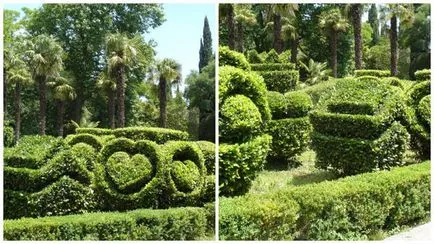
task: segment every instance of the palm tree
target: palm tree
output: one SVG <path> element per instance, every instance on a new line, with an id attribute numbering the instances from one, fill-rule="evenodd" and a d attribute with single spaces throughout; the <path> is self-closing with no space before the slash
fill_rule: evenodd
<path id="1" fill-rule="evenodd" d="M 243 53 L 244 51 L 244 26 L 247 25 L 251 26 L 252 25 L 256 24 L 256 17 L 251 8 L 251 4 L 236 4 L 234 7 L 235 16 L 235 20 L 237 24 L 237 28 L 236 49 L 237 51 Z"/>
<path id="2" fill-rule="evenodd" d="M 302 62 L 300 62 L 301 66 L 305 69 L 307 73 L 307 77 L 305 81 L 306 84 L 310 85 L 314 85 L 326 79 L 327 77 L 327 71 L 325 70 L 327 66 L 327 62 L 323 63 L 315 62 L 314 60 L 310 59 L 307 65 Z"/>
<path id="3" fill-rule="evenodd" d="M 234 5 L 232 4 L 219 4 L 219 16 L 221 16 L 226 22 L 228 30 L 228 45 L 231 50 L 235 50 L 235 20 Z"/>
<path id="4" fill-rule="evenodd" d="M 339 33 L 347 30 L 348 24 L 346 20 L 342 15 L 339 9 L 335 8 L 332 8 L 321 13 L 319 17 L 321 18 L 319 23 L 324 32 L 329 38 L 331 50 L 331 64 L 333 72 L 333 76 L 337 78 L 337 45 L 338 37 Z"/>
<path id="5" fill-rule="evenodd" d="M 295 13 L 298 9 L 298 5 L 296 4 L 270 4 L 267 11 L 266 12 L 269 20 L 273 22 L 273 47 L 276 51 L 276 52 L 280 54 L 283 50 L 282 29 L 282 17 L 294 18 L 295 17 Z"/>
<path id="6" fill-rule="evenodd" d="M 159 98 L 160 116 L 159 120 L 160 122 L 160 127 L 165 128 L 167 127 L 167 110 L 166 112 L 167 104 L 167 93 L 171 90 L 170 88 L 172 84 L 179 83 L 181 80 L 181 65 L 172 59 L 166 58 L 161 61 L 157 63 L 155 69 L 151 74 L 151 79 L 158 80 Z"/>
<path id="7" fill-rule="evenodd" d="M 107 95 L 108 99 L 108 109 L 109 121 L 109 125 L 111 129 L 115 129 L 115 115 L 116 95 L 116 83 L 114 80 L 110 78 L 107 72 L 102 72 L 99 77 L 97 81 L 97 86 L 103 90 Z"/>
<path id="8" fill-rule="evenodd" d="M 132 38 L 128 38 L 126 34 L 117 33 L 113 34 L 108 34 L 106 38 L 106 52 L 108 56 L 108 68 L 110 77 L 116 80 L 117 100 L 117 109 L 118 127 L 125 127 L 125 103 L 126 69 L 134 64 L 143 62 L 145 57 L 145 53 L 144 49 L 146 45 L 143 39 L 140 35 L 136 35 Z"/>
<path id="9" fill-rule="evenodd" d="M 40 118 L 39 127 L 39 135 L 45 135 L 46 125 L 46 98 L 47 90 L 46 83 L 48 77 L 55 77 L 59 76 L 59 72 L 63 69 L 63 63 L 62 59 L 64 55 L 62 47 L 58 44 L 54 38 L 46 35 L 40 35 L 35 37 L 30 44 L 30 48 L 26 53 L 29 60 L 29 67 L 30 67 L 33 79 L 39 84 L 39 93 L 40 111 L 39 120 Z"/>
<path id="10" fill-rule="evenodd" d="M 398 72 L 397 68 L 398 62 L 398 19 L 403 23 L 407 23 L 412 21 L 413 13 L 413 4 L 387 4 L 386 10 L 388 14 L 387 17 L 390 21 L 390 32 L 391 66 L 391 76 L 397 76 Z"/>
<path id="11" fill-rule="evenodd" d="M 362 67 L 362 45 L 363 39 L 362 41 L 361 26 L 361 18 L 363 10 L 363 5 L 361 4 L 348 4 L 347 6 L 347 10 L 349 13 L 353 27 L 354 31 L 354 37 L 355 59 L 355 68 L 357 69 L 361 69 Z"/>
<path id="12" fill-rule="evenodd" d="M 14 143 L 16 144 L 19 140 L 20 136 L 21 120 L 21 87 L 24 85 L 29 85 L 33 83 L 30 73 L 26 67 L 24 62 L 20 60 L 19 65 L 17 62 L 15 67 L 9 69 L 7 74 L 9 81 L 13 84 L 15 84 L 14 95 L 15 120 L 15 132 Z"/>
<path id="13" fill-rule="evenodd" d="M 76 94 L 74 88 L 69 84 L 70 78 L 66 76 L 62 77 L 63 76 L 59 76 L 54 78 L 54 81 L 49 83 L 54 87 L 53 92 L 54 90 L 53 96 L 56 101 L 57 111 L 57 124 L 58 136 L 63 137 L 64 126 L 64 122 L 65 102 L 68 100 L 73 100 L 76 98 Z"/>

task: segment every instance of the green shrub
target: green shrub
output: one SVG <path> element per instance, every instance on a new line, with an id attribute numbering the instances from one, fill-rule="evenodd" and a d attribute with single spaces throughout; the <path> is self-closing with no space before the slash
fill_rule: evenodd
<path id="1" fill-rule="evenodd" d="M 311 110 L 313 106 L 312 101 L 309 96 L 305 92 L 299 91 L 295 91 L 293 92 L 289 92 L 285 93 L 286 102 L 287 102 L 286 114 L 286 118 L 297 118 L 307 116 L 309 111 Z"/>
<path id="2" fill-rule="evenodd" d="M 272 136 L 272 141 L 271 150 L 268 156 L 267 161 L 270 163 L 274 163 L 275 161 L 288 163 L 292 166 L 296 166 L 295 157 L 301 153 L 306 150 L 309 145 L 310 141 L 310 133 L 312 129 L 308 117 L 303 117 L 301 118 L 294 118 L 274 120 L 270 121 L 267 125 L 266 133 Z"/>
<path id="3" fill-rule="evenodd" d="M 3 129 L 3 141 L 4 147 L 10 147 L 14 146 L 14 130 L 12 126 L 4 126 Z"/>
<path id="4" fill-rule="evenodd" d="M 248 142 L 240 144 L 219 144 L 219 170 L 220 196 L 232 196 L 245 194 L 249 189 L 258 172 L 263 169 L 264 164 L 271 145 L 271 136 L 267 135 L 262 135 Z"/>
<path id="5" fill-rule="evenodd" d="M 196 143 L 202 152 L 204 156 L 204 163 L 207 170 L 207 175 L 214 175 L 215 173 L 215 168 L 216 160 L 215 162 L 216 157 L 215 156 L 216 150 L 216 146 L 214 143 L 207 141 L 196 141 Z"/>
<path id="6" fill-rule="evenodd" d="M 355 77 L 368 76 L 372 76 L 380 78 L 384 77 L 388 77 L 392 75 L 391 74 L 389 70 L 356 70 L 354 71 Z"/>
<path id="7" fill-rule="evenodd" d="M 258 71 L 257 73 L 261 75 L 263 77 L 266 84 L 268 90 L 273 91 L 277 91 L 283 93 L 293 90 L 294 90 L 299 80 L 299 72 L 296 70 L 287 70 L 285 71 Z"/>
<path id="8" fill-rule="evenodd" d="M 282 63 L 290 63 L 291 58 L 292 54 L 290 49 L 286 50 L 279 54 L 279 62 Z"/>
<path id="9" fill-rule="evenodd" d="M 417 111 L 421 121 L 423 124 L 423 126 L 428 130 L 426 131 L 430 131 L 431 119 L 430 121 L 431 114 L 430 109 L 431 111 L 430 100 L 430 95 L 427 95 L 421 99 L 417 108 Z"/>
<path id="10" fill-rule="evenodd" d="M 412 86 L 408 92 L 409 98 L 409 104 L 412 106 L 417 106 L 422 98 L 430 94 L 430 81 L 425 81 L 416 84 Z"/>
<path id="11" fill-rule="evenodd" d="M 254 48 L 253 50 L 249 50 L 247 53 L 247 58 L 249 63 L 252 64 L 256 64 L 263 63 L 264 61 L 259 55 L 257 51 Z"/>
<path id="12" fill-rule="evenodd" d="M 419 70 L 414 73 L 415 77 L 417 81 L 426 81 L 431 79 L 431 70 L 429 69 L 422 69 L 424 70 Z"/>
<path id="13" fill-rule="evenodd" d="M 111 129 L 97 128 L 76 128 L 76 134 L 90 134 L 100 136 L 105 136 L 112 135 L 113 133 Z"/>
<path id="14" fill-rule="evenodd" d="M 375 140 L 357 139 L 344 137 L 340 137 L 321 134 L 315 131 L 311 136 L 312 140 L 312 147 L 316 153 L 316 157 L 315 166 L 322 169 L 332 169 L 344 175 L 349 175 L 372 171 L 378 168 L 383 169 L 402 164 L 404 153 L 408 146 L 409 136 L 405 128 L 398 122 L 394 122 L 379 138 Z"/>
<path id="15" fill-rule="evenodd" d="M 74 145 L 78 143 L 84 143 L 90 145 L 98 151 L 102 148 L 103 144 L 100 138 L 97 136 L 90 134 L 86 134 L 82 133 L 84 134 L 77 134 L 69 135 L 65 138 L 65 142 L 70 145 Z"/>
<path id="16" fill-rule="evenodd" d="M 231 66 L 245 70 L 250 70 L 250 65 L 247 60 L 243 54 L 229 49 L 230 48 L 226 46 L 223 46 L 219 47 L 219 66 Z"/>
<path id="17" fill-rule="evenodd" d="M 309 95 L 314 105 L 315 106 L 318 102 L 322 94 L 328 93 L 332 91 L 333 91 L 334 88 L 338 79 L 330 79 L 330 80 L 322 82 L 321 83 L 306 87 L 301 90 Z"/>
<path id="18" fill-rule="evenodd" d="M 271 115 L 266 96 L 267 89 L 262 77 L 253 72 L 248 72 L 232 67 L 227 66 L 219 68 L 219 103 L 220 105 L 224 104 L 225 100 L 232 96 L 237 95 L 243 95 L 251 99 L 253 103 L 257 106 L 262 117 L 262 120 L 264 123 L 270 119 Z"/>
<path id="19" fill-rule="evenodd" d="M 374 112 L 375 105 L 371 103 L 367 102 L 361 102 L 357 103 L 352 101 L 342 101 L 338 102 L 331 102 L 327 104 L 327 110 L 331 112 L 332 113 L 357 115 L 357 114 L 362 115 L 374 115 L 375 111 Z"/>
<path id="20" fill-rule="evenodd" d="M 285 97 L 282 93 L 274 91 L 268 91 L 267 94 L 267 98 L 271 113 L 272 117 L 273 120 L 285 118 L 287 117 L 287 101 Z"/>
<path id="21" fill-rule="evenodd" d="M 266 63 L 279 63 L 280 61 L 278 53 L 273 49 L 271 49 L 267 54 L 267 55 L 264 61 Z"/>
<path id="22" fill-rule="evenodd" d="M 250 139 L 256 136 L 261 132 L 261 128 L 262 122 L 261 115 L 258 109 L 252 101 L 247 97 L 243 95 L 237 95 L 227 98 L 220 109 L 219 127 L 220 125 L 220 137 L 222 141 L 245 141 Z"/>
<path id="23" fill-rule="evenodd" d="M 405 88 L 406 90 L 406 85 L 404 81 L 398 78 L 394 77 L 386 77 L 381 79 L 383 83 L 385 83 L 389 85 L 398 87 L 404 90 Z"/>
<path id="24" fill-rule="evenodd" d="M 49 136 L 23 136 L 15 147 L 5 149 L 4 154 L 4 161 L 5 165 L 15 167 L 38 168 L 45 164 L 48 160 L 65 147 L 62 139 Z"/>
<path id="25" fill-rule="evenodd" d="M 116 212 L 102 213 L 90 213 L 79 215 L 73 215 L 58 217 L 49 217 L 34 219 L 26 218 L 18 220 L 6 220 L 4 223 L 4 238 L 7 240 L 193 240 L 203 238 L 207 231 L 205 227 L 207 223 L 205 210 L 200 208 L 174 208 L 163 210 L 144 209 L 121 213 Z"/>
<path id="26" fill-rule="evenodd" d="M 216 199 L 215 192 L 215 180 L 216 178 L 214 174 L 212 174 L 206 176 L 204 185 L 199 202 L 206 203 L 216 202 L 215 201 L 215 197 Z M 214 223 L 215 219 L 211 220 L 213 221 L 212 225 L 214 225 Z"/>
<path id="27" fill-rule="evenodd" d="M 246 197 L 226 198 L 222 198 L 219 202 L 219 225 L 220 229 L 219 236 L 221 240 L 293 240 L 295 231 L 295 224 L 298 217 L 299 206 L 293 201 L 288 201 L 284 203 L 248 195 Z"/>
<path id="28" fill-rule="evenodd" d="M 363 76 L 359 76 L 355 79 L 358 80 L 360 82 L 368 81 L 372 81 L 381 82 L 380 78 L 379 78 L 376 76 L 365 75 Z"/>
<path id="29" fill-rule="evenodd" d="M 404 225 L 411 225 L 430 216 L 430 161 L 419 164 L 394 168 L 389 171 L 382 171 L 357 175 L 333 181 L 327 181 L 295 187 L 287 187 L 270 193 L 252 196 L 247 195 L 240 198 L 228 199 L 220 199 L 220 236 L 225 239 L 245 239 L 252 240 L 256 239 L 305 240 L 365 240 L 379 231 L 388 231 Z M 264 211 L 265 213 L 261 219 L 261 211 L 254 209 L 261 208 L 259 202 L 265 202 L 269 206 L 283 206 L 283 208 Z M 272 231 L 278 231 L 280 226 L 285 226 L 280 235 Z M 295 216 L 286 220 L 278 216 Z M 266 221 L 267 225 L 261 225 Z M 267 233 L 272 233 L 270 237 Z M 274 234 L 278 238 L 273 238 Z"/>
<path id="30" fill-rule="evenodd" d="M 251 69 L 254 71 L 286 71 L 293 70 L 296 68 L 294 63 L 261 63 L 259 64 L 251 64 Z"/>

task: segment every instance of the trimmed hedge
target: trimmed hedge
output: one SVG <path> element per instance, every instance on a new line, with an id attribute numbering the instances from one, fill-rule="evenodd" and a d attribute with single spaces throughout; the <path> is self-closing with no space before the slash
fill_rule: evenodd
<path id="1" fill-rule="evenodd" d="M 389 85 L 398 87 L 404 90 L 406 87 L 407 86 L 404 81 L 398 78 L 394 77 L 385 77 L 387 78 L 382 78 L 381 81 Z"/>
<path id="2" fill-rule="evenodd" d="M 380 78 L 385 77 L 390 77 L 391 75 L 390 71 L 388 70 L 355 70 L 354 73 L 355 77 L 368 76 L 372 76 Z"/>
<path id="3" fill-rule="evenodd" d="M 359 76 L 355 79 L 358 80 L 360 82 L 370 81 L 373 80 L 371 81 L 381 82 L 380 78 L 375 76 L 365 75 L 363 76 Z"/>
<path id="4" fill-rule="evenodd" d="M 83 143 L 87 144 L 91 146 L 96 150 L 98 151 L 103 147 L 103 143 L 99 136 L 97 136 L 90 134 L 72 134 L 74 135 L 69 135 L 65 138 L 65 142 L 70 145 L 74 145 L 78 143 Z"/>
<path id="5" fill-rule="evenodd" d="M 409 135 L 403 126 L 398 122 L 394 122 L 377 140 L 358 139 L 325 135 L 315 131 L 311 136 L 312 140 L 312 147 L 316 153 L 316 157 L 315 166 L 322 169 L 330 169 L 338 172 L 344 175 L 349 175 L 372 171 L 377 168 L 386 169 L 403 163 L 404 152 L 407 148 L 409 140 Z"/>
<path id="6" fill-rule="evenodd" d="M 239 144 L 219 144 L 219 170 L 220 196 L 233 196 L 246 194 L 249 189 L 258 172 L 263 169 L 267 155 L 270 149 L 272 137 L 265 134 L 245 143 Z"/>
<path id="7" fill-rule="evenodd" d="M 220 200 L 220 236 L 225 239 L 240 240 L 263 240 L 274 239 L 289 240 L 293 239 L 300 240 L 365 240 L 374 235 L 380 230 L 391 230 L 397 227 L 414 223 L 429 217 L 430 209 L 430 161 L 419 164 L 394 168 L 389 171 L 382 171 L 357 175 L 333 181 L 326 181 L 319 183 L 281 189 L 270 193 L 253 196 L 248 195 L 240 198 L 224 199 Z M 253 211 L 261 207 L 257 202 L 267 202 L 266 206 L 271 206 L 265 211 Z M 283 230 L 279 232 L 279 226 L 284 226 Z M 291 216 L 287 220 L 283 216 Z M 287 206 L 282 208 L 273 206 Z"/>
<path id="8" fill-rule="evenodd" d="M 247 53 L 247 59 L 253 69 L 252 64 L 256 64 L 263 63 L 264 61 L 255 49 L 251 50 L 250 49 Z"/>
<path id="9" fill-rule="evenodd" d="M 8 220 L 4 221 L 4 238 L 7 240 L 194 240 L 203 238 L 208 230 L 206 228 L 207 224 L 206 211 L 201 208 L 171 208 L 173 209 L 160 210 L 144 209 L 121 213 L 116 212 L 102 213 L 91 213 L 80 215 L 74 215 L 58 217 L 50 217 L 34 219 L 25 218 L 18 220 Z"/>
<path id="10" fill-rule="evenodd" d="M 261 115 L 258 109 L 251 99 L 243 95 L 236 95 L 230 97 L 226 99 L 222 106 L 220 110 L 219 127 L 220 125 L 220 138 L 224 141 L 233 141 L 231 142 L 241 141 L 243 142 L 252 138 L 256 136 L 261 133 L 262 120 Z"/>
<path id="11" fill-rule="evenodd" d="M 262 77 L 254 72 L 247 72 L 240 69 L 228 66 L 220 67 L 219 74 L 219 104 L 221 105 L 230 97 L 236 95 L 243 95 L 251 99 L 253 103 L 257 106 L 259 111 L 261 114 L 263 123 L 271 119 L 271 115 L 266 96 L 267 89 Z"/>
<path id="12" fill-rule="evenodd" d="M 251 69 L 254 71 L 284 71 L 293 70 L 296 68 L 294 63 L 261 63 L 259 64 L 251 64 Z"/>
<path id="13" fill-rule="evenodd" d="M 231 66 L 245 70 L 250 70 L 250 65 L 247 60 L 243 54 L 229 49 L 229 47 L 225 46 L 220 46 L 219 49 L 219 66 Z"/>
<path id="14" fill-rule="evenodd" d="M 291 166 L 296 166 L 295 157 L 301 153 L 306 150 L 309 145 L 310 141 L 310 135 L 312 128 L 308 117 L 302 117 L 300 118 L 294 118 L 274 120 L 270 121 L 267 125 L 266 133 L 272 136 L 272 141 L 271 150 L 268 155 L 267 161 L 270 163 L 277 161 L 282 162 L 280 161 L 286 162 L 291 164 Z"/>
<path id="15" fill-rule="evenodd" d="M 12 126 L 8 126 L 7 125 L 3 126 L 3 144 L 5 148 L 14 146 L 14 130 Z"/>
<path id="16" fill-rule="evenodd" d="M 431 80 L 431 70 L 429 69 L 422 69 L 424 70 L 419 70 L 414 73 L 415 77 L 417 81 L 427 81 Z"/>
<path id="17" fill-rule="evenodd" d="M 267 54 L 264 60 L 265 63 L 279 63 L 280 61 L 279 54 L 273 49 L 271 49 Z"/>
<path id="18" fill-rule="evenodd" d="M 4 153 L 4 163 L 6 166 L 19 167 L 31 168 L 36 169 L 40 167 L 46 163 L 48 159 L 52 158 L 55 154 L 65 148 L 62 138 L 57 138 L 50 136 L 23 136 L 15 147 L 11 148 L 5 148 Z"/>
<path id="19" fill-rule="evenodd" d="M 430 119 L 431 115 L 430 96 L 429 94 L 421 99 L 417 108 L 417 111 L 420 119 L 424 127 L 425 128 L 426 128 L 429 133 L 430 129 L 431 121 Z"/>
<path id="20" fill-rule="evenodd" d="M 294 90 L 299 81 L 299 74 L 298 70 L 287 70 L 283 71 L 257 71 L 257 73 L 263 77 L 266 84 L 268 90 L 271 91 L 277 91 L 283 93 L 293 90 Z"/>
<path id="21" fill-rule="evenodd" d="M 204 163 L 206 168 L 207 174 L 208 175 L 214 175 L 215 173 L 215 166 L 216 160 L 215 162 L 216 157 L 215 156 L 216 150 L 216 146 L 214 143 L 207 141 L 197 141 L 194 143 L 196 143 L 202 152 L 204 157 Z"/>
<path id="22" fill-rule="evenodd" d="M 288 92 L 284 95 L 287 102 L 286 113 L 286 118 L 297 118 L 307 116 L 309 111 L 313 108 L 313 104 L 311 99 L 307 93 L 300 91 L 295 91 L 291 92 Z"/>
<path id="23" fill-rule="evenodd" d="M 268 91 L 267 94 L 267 98 L 271 113 L 272 117 L 273 120 L 285 118 L 287 117 L 287 101 L 286 97 L 282 93 L 274 91 Z"/>

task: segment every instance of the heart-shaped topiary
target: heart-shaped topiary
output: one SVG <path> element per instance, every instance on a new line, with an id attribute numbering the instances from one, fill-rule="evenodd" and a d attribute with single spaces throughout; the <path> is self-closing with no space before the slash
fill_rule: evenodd
<path id="1" fill-rule="evenodd" d="M 200 183 L 201 175 L 198 167 L 193 161 L 189 160 L 183 161 L 174 161 L 172 164 L 172 171 L 171 169 L 172 178 L 176 185 L 178 190 L 184 192 L 189 192 L 193 191 L 197 187 L 198 187 Z"/>
<path id="2" fill-rule="evenodd" d="M 133 188 L 138 185 L 146 184 L 151 179 L 153 174 L 153 166 L 149 159 L 145 156 L 141 154 L 136 154 L 130 157 L 130 155 L 124 152 L 117 152 L 111 155 L 106 163 L 106 169 L 108 174 L 117 187 L 120 191 L 124 191 Z"/>

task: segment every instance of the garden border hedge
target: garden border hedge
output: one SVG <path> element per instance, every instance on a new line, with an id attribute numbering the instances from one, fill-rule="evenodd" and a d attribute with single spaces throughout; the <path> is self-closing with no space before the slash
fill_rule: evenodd
<path id="1" fill-rule="evenodd" d="M 364 69 L 360 70 L 355 70 L 354 73 L 355 77 L 366 76 L 372 76 L 380 78 L 387 77 L 391 76 L 391 74 L 389 70 L 371 70 L 367 69 L 363 70 Z"/>

